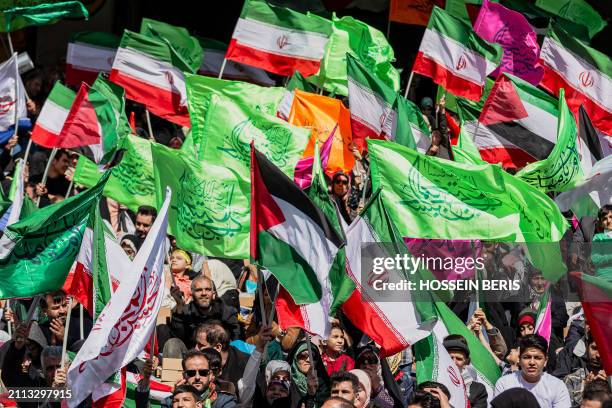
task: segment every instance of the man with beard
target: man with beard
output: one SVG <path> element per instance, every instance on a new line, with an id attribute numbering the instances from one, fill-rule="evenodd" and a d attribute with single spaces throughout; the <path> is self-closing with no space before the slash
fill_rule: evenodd
<path id="1" fill-rule="evenodd" d="M 578 368 L 564 378 L 564 382 L 566 385 L 570 394 L 572 407 L 578 407 L 582 404 L 583 394 L 586 385 L 596 380 L 606 380 L 607 378 L 605 371 L 603 370 L 600 356 L 597 345 L 590 334 L 586 336 L 587 349 L 586 347 L 586 356 L 587 362 L 585 367 Z"/>
<path id="2" fill-rule="evenodd" d="M 43 296 L 40 303 L 43 316 L 48 320 L 40 324 L 40 328 L 46 338 L 48 345 L 53 346 L 62 346 L 64 337 L 68 306 L 68 301 L 65 293 L 61 290 Z M 67 349 L 72 351 L 75 343 L 80 340 L 80 325 L 78 313 L 72 313 L 71 318 L 68 335 Z M 85 339 L 93 327 L 91 319 L 86 312 L 83 319 L 84 329 Z"/>

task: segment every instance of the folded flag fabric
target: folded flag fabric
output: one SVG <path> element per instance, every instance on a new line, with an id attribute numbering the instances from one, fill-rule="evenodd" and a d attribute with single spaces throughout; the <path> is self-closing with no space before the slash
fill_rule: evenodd
<path id="1" fill-rule="evenodd" d="M 584 174 L 588 174 L 595 163 L 612 154 L 612 144 L 609 143 L 605 136 L 595 129 L 588 115 L 584 106 L 580 106 L 578 114 L 578 134 L 579 132 L 578 147 L 582 169 Z"/>
<path id="2" fill-rule="evenodd" d="M 500 66 L 491 75 L 495 77 L 501 72 L 507 72 L 525 80 L 533 85 L 538 85 L 544 73 L 543 68 L 538 62 L 539 48 L 536 34 L 533 28 L 521 13 L 511 10 L 498 3 L 493 3 L 488 0 L 484 0 L 480 9 L 478 18 L 474 24 L 474 31 L 484 40 L 500 44 L 503 49 L 503 55 L 500 62 Z"/>
<path id="3" fill-rule="evenodd" d="M 419 272 L 407 278 L 403 270 L 387 269 L 381 275 L 375 275 L 371 266 L 364 264 L 364 260 L 382 256 L 394 257 L 407 254 L 407 250 L 381 199 L 380 191 L 376 191 L 362 212 L 346 229 L 346 247 L 347 273 L 356 288 L 349 298 L 342 306 L 343 311 L 353 324 L 381 346 L 382 355 L 389 356 L 401 351 L 430 335 L 436 321 L 436 315 L 431 297 L 426 291 L 399 291 L 394 295 L 393 291 L 380 290 L 381 280 L 392 283 L 399 283 L 405 279 L 416 281 L 420 276 Z"/>
<path id="4" fill-rule="evenodd" d="M 327 317 L 333 301 L 334 293 L 329 274 L 339 249 L 345 243 L 322 211 L 310 200 L 308 196 L 262 154 L 252 147 L 251 158 L 251 192 L 250 255 L 253 262 L 268 270 L 275 276 L 297 305 L 315 304 L 327 312 L 322 315 Z M 330 331 L 329 319 L 320 319 L 319 324 L 309 327 L 315 333 L 325 337 Z"/>
<path id="5" fill-rule="evenodd" d="M 503 72 L 497 79 L 483 107 L 477 123 L 472 122 L 468 124 L 468 133 L 473 133 L 475 142 L 483 159 L 490 163 L 501 163 L 504 168 L 510 167 L 520 169 L 529 163 L 546 159 L 552 151 L 557 141 L 557 125 L 559 113 L 557 99 L 521 79 Z M 466 110 L 466 115 L 471 111 Z"/>
<path id="6" fill-rule="evenodd" d="M 605 134 L 612 134 L 612 62 L 607 55 L 587 46 L 557 26 L 550 25 L 541 48 L 540 59 L 545 69 L 545 73 L 540 85 L 545 89 L 558 96 L 561 89 L 565 89 L 567 103 L 572 113 L 577 114 L 580 106 L 584 106 L 595 127 Z"/>
<path id="7" fill-rule="evenodd" d="M 80 32 L 73 35 L 68 44 L 66 59 L 65 74 L 65 81 L 68 86 L 78 87 L 83 82 L 91 85 L 97 78 L 100 72 L 109 74 L 111 70 L 117 49 L 121 39 L 118 35 L 102 32 L 92 32 Z"/>
<path id="8" fill-rule="evenodd" d="M 24 172 L 25 166 L 22 159 L 17 159 L 8 198 L 10 199 L 12 203 L 0 221 L 1 225 L 1 230 L 4 231 L 9 226 L 20 220 L 24 199 Z"/>
<path id="9" fill-rule="evenodd" d="M 316 93 L 317 91 L 315 85 L 310 84 L 297 70 L 290 78 L 286 85 L 286 89 L 280 104 L 279 105 L 277 113 L 277 116 L 285 120 L 289 120 L 288 119 L 290 112 L 294 97 L 294 90 L 297 89 L 307 92 Z"/>
<path id="10" fill-rule="evenodd" d="M 4 131 L 8 130 L 10 126 L 14 126 L 17 120 L 27 117 L 25 88 L 18 71 L 17 54 L 15 54 L 0 65 L 0 131 Z"/>
<path id="11" fill-rule="evenodd" d="M 394 51 L 382 32 L 350 16 L 338 18 L 334 15 L 332 19 L 333 31 L 327 45 L 324 58 L 321 63 L 321 68 L 317 74 L 308 77 L 308 81 L 320 88 L 324 89 L 333 94 L 348 96 L 347 59 L 347 54 L 353 55 L 377 77 L 394 90 L 399 90 L 399 73 L 391 63 L 395 60 Z"/>
<path id="12" fill-rule="evenodd" d="M 319 163 L 318 167 L 326 168 L 329 160 L 334 135 L 338 127 L 336 126 L 321 147 L 320 152 L 320 159 L 316 159 L 319 155 L 318 140 L 316 142 L 314 150 L 314 157 L 307 157 L 300 159 L 296 165 L 294 176 L 294 181 L 296 185 L 302 189 L 310 187 L 313 180 L 314 169 L 318 162 Z"/>
<path id="13" fill-rule="evenodd" d="M 419 49 L 412 71 L 419 74 L 430 77 L 435 83 L 440 85 L 453 94 L 477 101 L 481 98 L 487 75 L 491 74 L 499 65 L 502 54 L 502 49 L 499 45 L 490 43 L 482 39 L 473 31 L 471 27 L 442 9 L 434 7 L 433 11 Z"/>
<path id="14" fill-rule="evenodd" d="M 425 152 L 431 143 L 428 128 L 418 107 L 404 98 L 371 73 L 355 58 L 347 53 L 348 91 L 353 139 L 361 151 L 365 148 L 365 138 L 393 140 L 403 145 Z"/>
<path id="15" fill-rule="evenodd" d="M 146 139 L 130 135 L 122 140 L 118 146 L 118 150 L 123 150 L 123 155 L 120 162 L 110 170 L 111 174 L 103 192 L 104 196 L 111 198 L 126 206 L 132 211 L 136 211 L 140 205 L 156 206 L 156 194 L 153 171 L 153 165 L 150 146 L 154 143 Z M 93 162 L 84 156 L 80 156 L 75 169 L 74 182 L 89 187 L 96 185 L 102 176 L 99 167 Z"/>
<path id="16" fill-rule="evenodd" d="M 574 0 L 566 2 L 560 2 L 553 0 L 535 0 L 536 7 L 549 13 L 556 17 L 557 20 L 561 19 L 578 26 L 588 33 L 588 38 L 591 39 L 604 28 L 607 26 L 607 23 L 595 9 L 585 0 Z"/>
<path id="17" fill-rule="evenodd" d="M 26 218 L 7 227 L 0 241 L 0 277 L 4 283 L 0 289 L 0 298 L 23 298 L 60 289 L 78 253 L 80 245 L 92 208 L 98 205 L 101 194 L 108 177 L 107 173 L 94 187 L 58 203 L 42 208 Z"/>
<path id="18" fill-rule="evenodd" d="M 62 132 L 67 117 L 76 95 L 74 91 L 57 81 L 52 89 L 43 106 L 31 134 L 33 142 L 41 146 L 48 148 L 52 148 L 61 146 Z"/>
<path id="19" fill-rule="evenodd" d="M 315 141 L 324 144 L 333 130 L 334 134 L 325 173 L 331 177 L 336 171 L 350 172 L 355 164 L 355 160 L 350 148 L 352 140 L 350 112 L 339 99 L 302 91 L 296 88 L 291 110 L 289 115 L 288 122 L 293 125 L 311 129 L 311 136 L 302 157 L 313 157 Z"/>
<path id="20" fill-rule="evenodd" d="M 539 245 L 557 254 L 558 242 L 569 225 L 553 201 L 542 192 L 505 172 L 501 167 L 487 164 L 480 165 L 462 164 L 424 155 L 399 145 L 379 140 L 368 140 L 371 165 L 372 189 L 382 188 L 382 198 L 392 219 L 402 236 L 418 238 L 481 240 L 503 240 L 512 242 L 547 243 L 551 245 Z M 533 255 L 532 260 L 548 279 L 555 280 L 567 270 L 560 259 L 555 258 L 549 253 L 547 259 Z"/>
<path id="21" fill-rule="evenodd" d="M 565 100 L 563 88 L 561 88 L 559 98 L 559 117 L 557 129 L 557 142 L 549 156 L 545 159 L 528 165 L 516 174 L 517 177 L 546 193 L 551 192 L 560 192 L 565 191 L 573 187 L 583 176 L 578 149 L 577 126 Z"/>
<path id="22" fill-rule="evenodd" d="M 225 58 L 238 62 L 255 66 L 280 75 L 291 76 L 295 71 L 299 71 L 305 76 L 310 76 L 318 71 L 331 31 L 330 21 L 314 16 L 303 14 L 287 8 L 272 5 L 262 0 L 249 0 L 245 3 L 233 33 Z"/>
<path id="23" fill-rule="evenodd" d="M 143 104 L 155 115 L 181 126 L 190 126 L 187 105 L 187 98 L 183 71 L 190 72 L 191 68 L 185 64 L 174 49 L 165 41 L 156 39 L 140 34 L 125 30 L 115 57 L 109 79 L 124 88 L 127 98 Z"/>
<path id="24" fill-rule="evenodd" d="M 36 26 L 54 24 L 64 18 L 89 18 L 89 13 L 81 1 L 65 1 L 67 2 L 45 3 L 27 7 L 16 7 L 4 10 L 0 12 L 0 31 L 5 32 L 12 32 L 30 26 Z"/>
<path id="25" fill-rule="evenodd" d="M 200 37 L 196 36 L 203 50 L 203 58 L 200 66 L 198 70 L 198 74 L 206 76 L 218 77 L 224 62 L 225 61 L 222 77 L 226 79 L 243 81 L 265 86 L 273 86 L 277 83 L 270 77 L 267 72 L 262 69 L 247 65 L 224 59 L 228 45 L 225 43 L 212 39 Z"/>

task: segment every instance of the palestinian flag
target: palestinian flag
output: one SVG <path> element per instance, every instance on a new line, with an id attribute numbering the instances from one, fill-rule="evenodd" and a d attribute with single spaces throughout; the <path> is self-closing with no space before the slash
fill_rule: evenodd
<path id="1" fill-rule="evenodd" d="M 519 169 L 530 163 L 547 158 L 552 151 L 557 139 L 558 105 L 557 99 L 519 78 L 503 72 L 497 79 L 485 103 L 477 123 L 467 123 L 467 132 L 471 133 L 483 159 L 490 163 L 501 163 L 504 168 L 511 167 Z"/>
<path id="2" fill-rule="evenodd" d="M 294 304 L 299 306 L 312 305 L 326 312 L 317 316 L 327 316 L 334 300 L 333 287 L 331 287 L 329 274 L 339 249 L 345 244 L 324 214 L 299 187 L 264 156 L 252 147 L 251 154 L 251 223 L 250 238 L 251 258 L 260 266 L 270 271 L 289 294 Z M 330 330 L 329 320 L 321 319 L 316 322 L 304 322 L 305 328 L 322 336 L 326 336 Z M 279 315 L 280 321 L 284 317 Z"/>
<path id="3" fill-rule="evenodd" d="M 306 77 L 317 73 L 324 54 L 326 45 L 332 30 L 330 22 L 321 18 L 300 13 L 287 8 L 272 5 L 262 0 L 246 0 L 239 19 L 234 30 L 225 58 L 238 62 L 258 67 L 280 75 L 291 76 L 297 69 Z"/>
<path id="4" fill-rule="evenodd" d="M 476 377 L 475 381 L 482 383 L 488 391 L 488 404 L 493 397 L 495 383 L 501 376 L 500 369 L 490 351 L 486 349 L 480 341 L 444 302 L 436 301 L 435 305 L 438 321 L 430 337 L 419 342 L 414 345 L 414 357 L 417 362 L 417 382 L 430 381 L 436 381 L 445 384 L 451 392 L 451 405 L 455 407 L 466 406 L 467 394 L 462 394 L 463 379 L 441 342 L 450 334 L 460 334 L 466 339 L 470 353 L 471 362 L 470 367 L 474 370 Z"/>
<path id="5" fill-rule="evenodd" d="M 374 194 L 362 212 L 346 229 L 347 244 L 346 249 L 347 271 L 356 288 L 350 297 L 342 306 L 342 310 L 355 326 L 381 346 L 381 355 L 390 356 L 429 336 L 436 321 L 431 295 L 425 291 L 415 290 L 381 290 L 381 283 L 400 284 L 407 279 L 418 284 L 421 277 L 419 273 L 407 277 L 402 271 L 394 269 L 382 271 L 376 271 L 373 264 L 364 264 L 364 260 L 377 258 L 402 256 L 408 252 L 384 207 L 378 190 Z"/>
<path id="6" fill-rule="evenodd" d="M 577 272 L 571 272 L 571 277 L 579 283 L 579 292 L 586 320 L 589 324 L 590 331 L 596 342 L 603 366 L 608 376 L 612 376 L 612 338 L 609 333 L 612 333 L 612 320 L 609 318 L 612 313 L 612 283 L 600 277 L 588 275 Z"/>
<path id="7" fill-rule="evenodd" d="M 419 110 L 413 103 L 400 96 L 390 87 L 372 74 L 352 55 L 347 54 L 348 89 L 353 139 L 362 151 L 365 146 L 365 139 L 368 138 L 393 140 L 408 147 L 415 148 L 422 152 L 426 151 L 430 144 L 429 131 Z"/>
<path id="8" fill-rule="evenodd" d="M 63 127 L 73 102 L 76 96 L 75 92 L 63 85 L 58 80 L 55 84 L 43 106 L 31 134 L 32 141 L 43 147 L 50 148 L 59 147 L 61 144 L 61 135 Z"/>
<path id="9" fill-rule="evenodd" d="M 578 143 L 578 147 L 581 159 L 582 168 L 584 173 L 588 174 L 594 165 L 612 152 L 612 146 L 608 147 L 609 145 L 604 135 L 600 134 L 594 127 L 588 115 L 584 106 L 580 106 L 578 114 L 579 136 Z M 604 146 L 608 148 L 604 154 Z"/>
<path id="10" fill-rule="evenodd" d="M 65 84 L 75 87 L 79 86 L 83 81 L 91 86 L 100 72 L 108 74 L 111 70 L 117 49 L 121 38 L 113 34 L 102 32 L 80 32 L 73 35 L 68 45 L 65 70 Z"/>
<path id="11" fill-rule="evenodd" d="M 183 71 L 191 72 L 191 68 L 185 64 L 168 43 L 140 34 L 125 30 L 115 57 L 109 79 L 125 88 L 127 98 L 143 104 L 155 115 L 181 126 L 190 126 L 187 104 L 187 98 Z"/>
<path id="12" fill-rule="evenodd" d="M 198 75 L 218 77 L 225 58 L 225 54 L 228 46 L 224 43 L 216 40 L 201 37 L 197 37 L 204 52 L 203 60 L 198 70 Z M 245 65 L 234 61 L 226 61 L 222 76 L 225 79 L 244 81 L 264 86 L 273 86 L 277 83 L 263 70 L 249 65 Z"/>
<path id="13" fill-rule="evenodd" d="M 483 40 L 473 31 L 472 27 L 436 6 L 433 11 L 419 49 L 412 71 L 432 78 L 435 83 L 440 85 L 453 94 L 477 101 L 481 97 L 487 76 L 496 69 L 499 64 L 503 51 L 498 45 L 489 43 Z"/>
<path id="14" fill-rule="evenodd" d="M 607 55 L 585 45 L 560 28 L 550 25 L 542 46 L 540 54 L 540 61 L 546 71 L 540 85 L 545 89 L 558 96 L 561 88 L 565 89 L 568 106 L 573 113 L 577 115 L 580 105 L 584 106 L 592 121 L 594 126 L 604 133 L 609 134 L 612 128 L 612 62 Z"/>

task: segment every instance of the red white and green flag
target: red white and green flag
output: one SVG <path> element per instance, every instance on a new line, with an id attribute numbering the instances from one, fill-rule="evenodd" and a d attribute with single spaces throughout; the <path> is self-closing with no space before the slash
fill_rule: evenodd
<path id="1" fill-rule="evenodd" d="M 413 67 L 412 71 L 425 76 L 431 77 L 433 81 L 455 95 L 477 101 L 481 97 L 487 76 L 496 69 L 500 62 L 503 51 L 501 47 L 483 40 L 473 31 L 472 27 L 436 6 L 433 10 Z"/>
<path id="2" fill-rule="evenodd" d="M 402 97 L 384 82 L 372 74 L 352 55 L 347 54 L 348 89 L 351 117 L 351 124 L 353 139 L 361 149 L 365 146 L 365 139 L 368 138 L 393 140 L 408 147 L 414 148 L 422 152 L 426 151 L 430 144 L 429 130 L 418 108 L 411 102 Z"/>
<path id="3" fill-rule="evenodd" d="M 126 30 L 124 33 L 113 64 L 109 80 L 125 88 L 127 98 L 145 105 L 150 112 L 158 116 L 181 126 L 190 126 L 189 115 L 187 108 L 187 97 L 183 72 L 191 72 L 191 68 L 182 62 L 182 58 L 176 53 L 168 43 L 160 40 Z"/>
<path id="4" fill-rule="evenodd" d="M 48 148 L 60 147 L 61 143 L 61 133 L 73 102 L 76 96 L 75 92 L 58 82 L 56 82 L 44 104 L 39 115 L 31 135 L 33 142 L 41 146 Z"/>
<path id="5" fill-rule="evenodd" d="M 117 36 L 113 34 L 102 32 L 80 32 L 73 35 L 68 45 L 65 70 L 65 81 L 67 85 L 76 87 L 85 82 L 90 85 L 96 80 L 100 72 L 108 74 L 111 70 L 117 49 L 121 39 Z"/>
<path id="6" fill-rule="evenodd" d="M 246 0 L 235 28 L 225 58 L 238 62 L 261 68 L 280 75 L 291 76 L 295 71 L 299 71 L 306 77 L 314 74 L 318 71 L 325 52 L 325 48 L 332 31 L 331 22 L 320 17 L 303 14 L 287 8 L 272 5 L 262 0 Z"/>
<path id="7" fill-rule="evenodd" d="M 595 127 L 605 134 L 612 134 L 612 61 L 607 55 L 588 46 L 571 36 L 561 28 L 550 25 L 543 43 L 540 54 L 540 61 L 545 69 L 544 77 L 539 85 L 559 97 L 560 89 L 565 89 L 567 104 L 572 112 L 577 115 L 580 105 L 584 106 Z"/>
<path id="8" fill-rule="evenodd" d="M 329 335 L 330 323 L 327 317 L 334 301 L 334 292 L 329 275 L 338 251 L 345 243 L 325 215 L 296 184 L 252 146 L 251 155 L 251 215 L 250 238 L 251 258 L 260 266 L 270 271 L 288 293 L 293 303 L 299 307 L 311 305 L 319 311 L 308 312 L 302 316 L 310 315 L 320 317 L 311 321 L 303 321 L 301 326 L 310 332 L 324 336 Z M 279 314 L 279 321 L 286 317 Z M 279 312 L 285 309 L 278 308 Z"/>

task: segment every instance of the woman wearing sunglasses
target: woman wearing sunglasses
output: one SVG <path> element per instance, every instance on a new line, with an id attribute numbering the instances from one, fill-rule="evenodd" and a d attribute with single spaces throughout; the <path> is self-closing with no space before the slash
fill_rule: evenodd
<path id="1" fill-rule="evenodd" d="M 350 180 L 349 175 L 341 171 L 334 173 L 332 179 L 331 192 L 331 196 L 336 203 L 341 214 L 345 221 L 350 224 L 351 220 L 350 215 L 350 210 L 348 205 L 349 201 L 350 184 Z"/>

